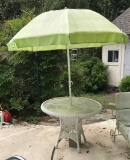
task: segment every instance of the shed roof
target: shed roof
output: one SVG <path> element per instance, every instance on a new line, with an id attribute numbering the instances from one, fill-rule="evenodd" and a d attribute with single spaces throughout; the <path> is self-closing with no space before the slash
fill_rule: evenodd
<path id="1" fill-rule="evenodd" d="M 121 15 L 116 18 L 113 22 L 115 25 L 128 35 L 130 35 L 130 6 L 128 9 L 124 11 Z"/>

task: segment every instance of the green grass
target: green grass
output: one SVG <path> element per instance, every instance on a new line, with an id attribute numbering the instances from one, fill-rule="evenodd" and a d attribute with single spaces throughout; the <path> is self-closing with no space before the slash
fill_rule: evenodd
<path id="1" fill-rule="evenodd" d="M 109 93 L 110 94 L 106 93 L 99 93 L 95 94 L 91 93 L 88 93 L 81 96 L 96 100 L 97 101 L 102 104 L 103 108 L 108 109 L 115 109 L 115 96 Z"/>

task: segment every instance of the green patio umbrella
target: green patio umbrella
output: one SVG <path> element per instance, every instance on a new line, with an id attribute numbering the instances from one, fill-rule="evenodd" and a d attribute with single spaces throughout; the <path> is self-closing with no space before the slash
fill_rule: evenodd
<path id="1" fill-rule="evenodd" d="M 128 42 L 128 36 L 124 33 L 117 27 L 101 15 L 91 10 L 83 9 L 70 9 L 64 8 L 66 9 L 58 10 L 54 10 L 43 13 L 33 19 L 14 36 L 7 45 L 9 51 L 36 51 L 59 50 L 67 50 L 68 68 L 69 90 L 69 94 L 72 105 L 71 94 L 71 83 L 70 64 L 70 60 L 69 49 L 83 48 L 98 47 L 109 44 L 124 43 Z"/>

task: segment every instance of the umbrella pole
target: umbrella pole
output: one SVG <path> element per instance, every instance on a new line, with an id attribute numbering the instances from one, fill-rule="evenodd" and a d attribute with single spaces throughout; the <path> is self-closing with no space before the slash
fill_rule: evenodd
<path id="1" fill-rule="evenodd" d="M 70 67 L 70 60 L 69 49 L 69 45 L 67 43 L 67 53 L 68 67 L 68 78 L 69 82 L 68 80 L 69 86 L 69 95 L 71 103 L 72 106 L 72 101 L 71 88 L 71 80 Z"/>

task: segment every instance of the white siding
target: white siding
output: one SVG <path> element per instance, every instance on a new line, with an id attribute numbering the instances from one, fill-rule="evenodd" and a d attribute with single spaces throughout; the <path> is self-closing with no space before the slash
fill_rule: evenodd
<path id="1" fill-rule="evenodd" d="M 126 46 L 125 56 L 124 65 L 124 76 L 123 74 L 124 77 L 130 75 L 130 41 Z"/>

